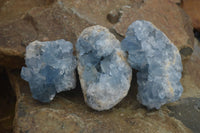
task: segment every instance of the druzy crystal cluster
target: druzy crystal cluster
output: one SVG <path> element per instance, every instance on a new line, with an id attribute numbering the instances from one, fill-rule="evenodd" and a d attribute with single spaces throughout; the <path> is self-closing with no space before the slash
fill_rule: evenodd
<path id="1" fill-rule="evenodd" d="M 56 94 L 57 93 L 75 88 L 76 84 L 75 73 L 76 63 L 76 59 L 73 55 L 73 46 L 70 42 L 63 40 L 59 40 L 55 41 L 49 41 L 45 42 L 35 41 L 29 44 L 26 48 L 26 52 L 25 59 L 26 67 L 23 67 L 21 73 L 21 77 L 25 80 L 29 82 L 29 84 L 32 94 L 33 98 L 34 98 L 42 102 L 48 102 L 52 100 Z"/>
<path id="2" fill-rule="evenodd" d="M 104 110 L 110 109 L 124 98 L 127 94 L 130 87 L 130 83 L 132 78 L 132 70 L 127 62 L 125 57 L 125 53 L 121 50 L 120 43 L 115 37 L 114 35 L 109 32 L 109 30 L 101 26 L 93 26 L 88 28 L 87 28 L 82 32 L 77 41 L 76 46 L 78 62 L 78 70 L 82 89 L 86 103 L 92 108 L 99 111 Z"/>
<path id="3" fill-rule="evenodd" d="M 167 38 L 165 34 L 159 30 L 151 23 L 143 20 L 139 21 L 139 20 L 131 24 L 128 28 L 125 39 L 121 43 L 122 49 L 128 53 L 128 61 L 133 68 L 139 71 L 137 74 L 138 91 L 137 98 L 142 104 L 146 106 L 150 109 L 154 108 L 158 109 L 164 104 L 170 102 L 176 101 L 181 95 L 183 90 L 182 86 L 180 82 L 181 77 L 182 67 L 181 57 L 178 50 L 171 41 Z"/>
<path id="4" fill-rule="evenodd" d="M 110 109 L 122 100 L 127 94 L 131 84 L 132 74 L 132 68 L 138 70 L 137 75 L 138 91 L 137 98 L 140 103 L 151 109 L 155 108 L 158 109 L 164 104 L 178 100 L 182 93 L 183 89 L 180 82 L 182 69 L 181 57 L 178 50 L 174 44 L 167 38 L 165 34 L 158 29 L 150 22 L 142 20 L 139 20 L 132 23 L 128 28 L 125 39 L 120 43 L 115 37 L 107 28 L 100 26 L 92 26 L 83 30 L 78 39 L 76 45 L 76 55 L 78 60 L 76 64 L 76 57 L 73 56 L 73 45 L 69 42 L 64 40 L 50 41 L 45 42 L 35 41 L 31 43 L 27 46 L 25 59 L 26 67 L 23 67 L 21 73 L 21 77 L 29 83 L 33 98 L 34 98 L 42 102 L 48 102 L 52 100 L 57 93 L 75 88 L 76 84 L 75 70 L 78 64 L 78 72 L 82 90 L 84 97 L 86 103 L 92 108 L 99 111 Z"/>

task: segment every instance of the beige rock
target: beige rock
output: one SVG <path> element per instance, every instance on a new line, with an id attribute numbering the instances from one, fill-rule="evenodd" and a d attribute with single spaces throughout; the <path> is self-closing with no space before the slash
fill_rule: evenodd
<path id="1" fill-rule="evenodd" d="M 169 104 L 168 107 L 171 111 L 170 116 L 172 116 L 180 120 L 195 133 L 196 132 L 198 133 L 200 130 L 199 123 L 200 117 L 199 113 L 200 103 L 200 81 L 199 83 L 200 77 L 199 67 L 200 65 L 200 44 L 196 39 L 195 42 L 194 47 L 194 51 L 193 53 L 189 59 L 183 61 L 183 76 L 181 80 L 182 86 L 183 84 L 184 91 L 182 95 L 180 100 L 174 103 Z"/>
<path id="2" fill-rule="evenodd" d="M 196 111 L 193 107 L 191 108 L 185 108 L 184 104 L 180 102 L 172 103 L 162 107 L 159 111 L 148 111 L 139 104 L 136 100 L 136 84 L 135 75 L 134 75 L 132 85 L 135 88 L 131 88 L 131 89 L 128 95 L 119 105 L 115 107 L 111 110 L 103 112 L 97 112 L 89 108 L 85 103 L 80 89 L 80 84 L 77 89 L 77 90 L 60 94 L 49 104 L 43 104 L 38 102 L 34 100 L 31 96 L 30 90 L 27 83 L 21 79 L 18 72 L 12 71 L 8 71 L 9 76 L 12 86 L 15 90 L 17 97 L 17 102 L 15 115 L 14 128 L 14 132 L 41 132 L 39 131 L 48 132 L 80 132 L 78 131 L 87 132 L 133 132 L 137 133 L 146 132 L 190 132 L 180 121 L 168 116 L 172 112 L 167 109 L 168 106 L 171 106 L 173 112 L 174 109 L 181 110 L 188 112 L 184 109 L 188 109 Z M 188 60 L 184 60 L 183 65 L 184 66 L 183 77 L 181 81 L 184 88 L 184 91 L 180 101 L 188 102 L 186 98 L 194 97 L 192 98 L 200 98 L 200 86 L 199 81 L 200 73 L 198 73 L 199 66 L 200 62 L 200 54 L 199 52 L 200 46 L 197 40 L 195 42 L 193 55 Z M 191 123 L 188 115 L 178 112 L 177 111 L 178 117 L 184 119 L 188 125 L 194 125 L 198 128 L 198 123 Z"/>
<path id="3" fill-rule="evenodd" d="M 182 4 L 181 5 L 181 6 L 184 10 L 189 16 L 192 20 L 193 27 L 199 31 L 200 31 L 200 12 L 199 14 L 200 10 L 200 1 L 198 0 L 183 0 Z"/>
<path id="4" fill-rule="evenodd" d="M 21 67 L 24 63 L 23 64 L 23 59 L 25 51 L 25 47 L 31 42 L 35 40 L 42 40 L 40 41 L 47 40 L 55 40 L 60 39 L 62 38 L 73 42 L 74 43 L 76 41 L 77 33 L 81 32 L 84 28 L 90 25 L 85 21 L 81 19 L 77 16 L 74 14 L 70 13 L 62 7 L 62 5 L 55 3 L 54 5 L 47 7 L 35 7 L 25 13 L 21 15 L 21 17 L 14 21 L 10 22 L 10 20 L 6 20 L 5 24 L 0 24 L 0 61 L 1 59 L 0 65 L 3 65 L 9 67 Z M 6 23 L 9 22 L 11 23 Z"/>
<path id="5" fill-rule="evenodd" d="M 15 117 L 14 124 L 14 133 L 28 132 L 30 133 L 41 132 L 56 133 L 54 132 L 65 133 L 77 132 L 90 133 L 94 132 L 97 133 L 108 133 L 112 132 L 117 133 L 133 133 L 138 133 L 145 132 L 143 133 L 154 132 L 163 132 L 161 133 L 173 132 L 190 133 L 191 131 L 187 128 L 179 121 L 173 118 L 168 116 L 169 111 L 166 106 L 161 108 L 161 110 L 148 112 L 145 108 L 141 107 L 136 100 L 135 92 L 132 90 L 126 98 L 116 107 L 111 110 L 103 112 L 97 112 L 89 108 L 84 102 L 82 94 L 80 89 L 73 91 L 64 93 L 57 95 L 55 99 L 49 104 L 43 104 L 36 101 L 31 97 L 29 90 L 28 84 L 23 81 L 18 75 L 19 73 L 9 72 L 9 77 L 13 87 L 15 88 L 17 95 L 17 100 Z"/>
<path id="6" fill-rule="evenodd" d="M 108 13 L 113 10 L 123 11 L 120 22 L 116 24 L 114 28 L 117 35 L 123 36 L 129 24 L 136 19 L 146 19 L 153 22 L 159 28 L 181 49 L 184 48 L 192 47 L 193 36 L 191 24 L 188 18 L 183 11 L 170 0 L 146 0 L 143 4 L 143 0 L 92 0 L 56 0 L 30 0 L 1 0 L 0 5 L 0 65 L 13 68 L 20 68 L 24 63 L 23 59 L 26 45 L 30 42 L 36 40 L 43 40 L 45 41 L 63 38 L 75 42 L 77 37 L 84 28 L 95 24 L 99 24 L 108 28 L 114 27 L 106 18 Z M 136 88 L 132 88 L 126 98 L 117 106 L 110 111 L 102 112 L 97 112 L 92 110 L 85 105 L 83 97 L 80 88 L 74 91 L 59 94 L 50 104 L 43 104 L 33 100 L 27 83 L 20 78 L 19 71 L 8 71 L 9 77 L 17 96 L 17 100 L 14 125 L 14 132 L 18 133 L 23 132 L 28 132 L 32 133 L 39 132 L 89 132 L 133 132 L 137 133 L 146 132 L 192 132 L 179 121 L 169 116 L 169 110 L 164 106 L 158 111 L 149 112 L 136 101 Z M 184 89 L 182 98 L 193 97 L 199 97 L 200 92 L 199 75 L 199 56 L 196 51 L 187 61 L 184 61 L 184 69 L 182 81 Z"/>
<path id="7" fill-rule="evenodd" d="M 144 2 L 143 0 L 91 0 L 33 0 L 3 0 L 0 4 L 0 61 L 1 59 L 0 65 L 13 68 L 20 68 L 24 63 L 23 59 L 26 45 L 35 40 L 46 41 L 60 39 L 65 39 L 75 43 L 77 38 L 83 29 L 92 25 L 98 24 L 111 29 L 112 32 L 116 35 L 118 39 L 122 39 L 125 32 L 129 24 L 137 19 L 146 19 L 153 22 L 158 28 L 164 31 L 164 32 L 180 49 L 185 48 L 182 53 L 186 56 L 191 55 L 193 38 L 192 28 L 189 20 L 181 9 L 172 2 L 165 0 L 148 0 Z M 113 24 L 107 18 L 108 14 L 113 11 L 122 13 L 120 22 L 115 25 L 113 31 Z M 114 21 L 114 22 L 118 21 L 118 17 Z"/>
<path id="8" fill-rule="evenodd" d="M 195 133 L 198 133 L 200 130 L 199 123 L 200 117 L 199 112 L 200 114 L 200 81 L 199 83 L 200 77 L 199 67 L 200 65 L 200 43 L 196 40 L 195 39 L 194 50 L 194 51 L 189 59 L 183 61 L 183 66 L 184 70 L 183 72 L 183 76 L 181 80 L 182 86 L 183 84 L 184 91 L 182 95 L 180 100 L 174 103 L 168 105 L 168 107 L 171 111 L 170 116 L 172 116 L 180 120 Z"/>
<path id="9" fill-rule="evenodd" d="M 193 97 L 200 98 L 200 73 L 199 69 L 200 63 L 200 43 L 199 41 L 195 39 L 194 47 L 194 51 L 190 58 L 187 60 L 183 61 L 183 75 L 181 81 L 182 84 L 184 89 L 184 94 L 183 92 L 182 98 Z"/>
<path id="10" fill-rule="evenodd" d="M 61 39 L 65 39 L 74 43 L 75 43 L 77 38 L 83 29 L 87 27 L 92 25 L 97 24 L 108 27 L 108 28 L 113 26 L 106 18 L 107 15 L 111 10 L 116 8 L 119 9 L 122 5 L 133 4 L 135 0 L 100 0 L 102 1 L 96 0 L 57 0 L 59 1 L 53 0 L 3 0 L 0 3 L 0 61 L 1 59 L 0 65 L 13 68 L 20 67 L 24 64 L 23 59 L 26 46 L 31 42 L 35 40 L 45 41 L 52 40 Z"/>
<path id="11" fill-rule="evenodd" d="M 197 40 L 195 42 L 193 55 L 188 60 L 184 60 L 183 65 L 184 66 L 183 77 L 181 81 L 184 88 L 184 91 L 180 101 L 163 106 L 159 111 L 148 111 L 139 104 L 136 99 L 136 84 L 135 73 L 133 78 L 132 87 L 127 97 L 118 105 L 111 110 L 102 112 L 97 112 L 89 108 L 85 103 L 81 92 L 80 85 L 78 85 L 78 88 L 74 91 L 59 94 L 50 104 L 43 104 L 38 102 L 34 100 L 31 96 L 30 90 L 27 83 L 20 78 L 18 71 L 8 71 L 9 76 L 12 86 L 15 90 L 17 96 L 16 113 L 15 111 L 14 131 L 16 133 L 29 131 L 31 133 L 44 131 L 42 132 L 77 132 L 81 131 L 85 133 L 86 132 L 132 132 L 136 133 L 147 132 L 191 132 L 179 121 L 168 115 L 175 111 L 178 115 L 177 117 L 185 120 L 186 125 L 192 125 L 198 127 L 198 123 L 191 123 L 190 116 L 183 113 L 176 111 L 183 110 L 183 112 L 187 112 L 187 110 L 192 110 L 196 111 L 194 107 L 190 108 L 186 108 L 184 103 L 180 102 L 181 101 L 188 103 L 187 98 L 200 98 L 200 86 L 199 81 L 200 73 L 198 73 L 199 66 L 200 62 L 200 51 L 199 53 L 200 46 Z M 166 108 L 170 105 L 171 111 Z M 195 118 L 199 118 L 198 117 L 192 116 Z M 192 122 L 198 121 L 197 119 Z M 199 131 L 197 129 L 193 131 Z M 172 115 L 176 116 L 176 114 Z M 198 115 L 200 114 L 196 113 Z"/>
<path id="12" fill-rule="evenodd" d="M 182 3 L 182 0 L 170 0 L 170 1 L 175 3 L 179 5 Z"/>
<path id="13" fill-rule="evenodd" d="M 26 13 L 29 10 L 34 7 L 41 6 L 39 7 L 50 5 L 52 2 L 52 0 L 42 1 L 38 0 L 32 1 L 34 0 L 1 0 L 0 5 L 0 65 L 2 65 L 6 67 L 17 68 L 21 67 L 24 63 L 23 57 L 24 57 L 25 46 L 23 45 L 27 45 L 28 42 L 35 40 L 36 36 L 36 32 L 33 27 L 32 24 L 26 21 L 23 21 L 23 19 L 21 19 L 22 15 Z"/>

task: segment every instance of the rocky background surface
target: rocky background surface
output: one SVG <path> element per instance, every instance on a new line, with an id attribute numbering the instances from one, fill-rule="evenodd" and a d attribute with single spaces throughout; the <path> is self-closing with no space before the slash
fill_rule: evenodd
<path id="1" fill-rule="evenodd" d="M 199 124 L 200 118 L 200 81 L 199 83 L 200 73 L 199 69 L 200 61 L 200 43 L 194 38 L 193 27 L 197 38 L 200 30 L 199 27 L 200 18 L 198 13 L 200 9 L 200 4 L 198 0 L 103 0 L 10 0 L 0 0 L 0 74 L 1 91 L 0 100 L 0 132 L 11 132 L 22 133 L 27 132 L 31 133 L 40 132 L 107 132 L 175 132 L 194 132 L 198 133 L 200 130 Z M 42 104 L 31 97 L 30 90 L 28 84 L 19 77 L 20 69 L 24 64 L 24 55 L 26 46 L 31 42 L 35 40 L 46 41 L 50 41 L 58 39 L 63 39 L 68 40 L 75 44 L 76 40 L 83 29 L 89 26 L 98 24 L 107 27 L 119 40 L 123 40 L 127 26 L 137 19 L 144 19 L 152 22 L 167 35 L 172 42 L 177 46 L 181 54 L 184 67 L 183 76 L 181 80 L 184 90 L 182 97 L 178 102 L 165 105 L 159 110 L 153 110 L 149 111 L 138 103 L 136 99 L 137 88 L 136 79 L 132 81 L 133 86 L 129 92 L 128 96 L 119 104 L 109 111 L 99 112 L 90 109 L 84 102 L 81 90 L 79 84 L 74 91 L 60 93 L 50 104 Z M 15 103 L 15 94 L 16 96 L 16 106 Z M 134 77 L 136 72 L 133 72 Z M 14 120 L 12 125 L 13 116 Z"/>

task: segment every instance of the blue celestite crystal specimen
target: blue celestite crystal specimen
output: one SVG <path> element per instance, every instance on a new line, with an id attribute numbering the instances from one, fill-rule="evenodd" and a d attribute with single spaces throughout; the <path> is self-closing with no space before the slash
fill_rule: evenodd
<path id="1" fill-rule="evenodd" d="M 76 64 L 76 59 L 73 55 L 73 45 L 69 42 L 62 39 L 62 40 L 53 41 L 49 41 L 45 42 L 35 41 L 29 44 L 26 48 L 25 62 L 27 67 L 23 67 L 21 71 L 21 77 L 25 80 L 29 82 L 29 84 L 32 94 L 33 98 L 34 98 L 42 102 L 49 102 L 53 99 L 56 94 L 57 93 L 75 88 L 76 84 L 75 74 Z"/>
<path id="2" fill-rule="evenodd" d="M 154 108 L 159 109 L 163 104 L 175 101 L 179 99 L 181 95 L 183 90 L 182 86 L 180 82 L 181 77 L 182 67 L 181 57 L 178 50 L 174 44 L 169 40 L 165 34 L 158 29 L 151 23 L 143 20 L 139 20 L 132 23 L 129 27 L 125 39 L 121 43 L 122 49 L 128 53 L 128 61 L 133 68 L 139 71 L 137 74 L 138 92 L 137 98 L 142 104 L 146 106 L 150 109 Z"/>
<path id="3" fill-rule="evenodd" d="M 87 28 L 83 31 L 78 39 L 76 46 L 78 61 L 78 70 L 82 89 L 86 103 L 92 108 L 99 111 L 103 110 L 107 110 L 111 108 L 123 99 L 127 94 L 130 87 L 130 83 L 132 78 L 132 72 L 131 68 L 127 62 L 125 57 L 125 53 L 121 50 L 120 43 L 115 37 L 114 35 L 110 33 L 107 29 L 101 26 L 94 26 Z"/>

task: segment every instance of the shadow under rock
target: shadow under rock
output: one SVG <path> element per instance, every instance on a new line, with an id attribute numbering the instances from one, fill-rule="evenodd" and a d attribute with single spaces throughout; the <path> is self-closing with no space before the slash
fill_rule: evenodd
<path id="1" fill-rule="evenodd" d="M 11 87 L 9 80 L 6 74 L 5 69 L 0 67 L 0 83 L 1 87 L 0 100 L 0 132 L 3 133 L 11 133 L 13 128 L 13 122 L 15 111 L 15 107 L 16 99 L 14 91 Z"/>

